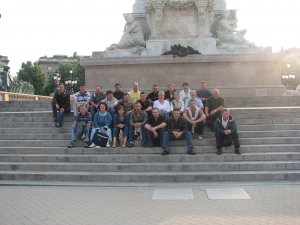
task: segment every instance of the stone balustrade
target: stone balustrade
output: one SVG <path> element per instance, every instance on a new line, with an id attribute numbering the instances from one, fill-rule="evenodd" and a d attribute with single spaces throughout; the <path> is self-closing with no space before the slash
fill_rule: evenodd
<path id="1" fill-rule="evenodd" d="M 28 94 L 17 93 L 7 92 L 2 92 L 1 90 L 0 95 L 0 101 L 5 101 L 3 102 L 12 101 L 30 101 L 45 100 L 49 100 L 53 98 L 49 96 L 34 95 Z"/>

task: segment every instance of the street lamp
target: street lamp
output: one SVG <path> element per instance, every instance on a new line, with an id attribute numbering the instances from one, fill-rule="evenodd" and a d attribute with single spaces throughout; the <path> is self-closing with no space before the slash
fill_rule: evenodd
<path id="1" fill-rule="evenodd" d="M 73 88 L 77 83 L 77 78 L 75 77 L 73 77 L 73 69 L 72 69 L 68 72 L 70 73 L 70 77 L 68 78 L 66 78 L 65 83 L 66 85 L 70 85 L 71 89 L 71 94 L 73 94 Z"/>
<path id="2" fill-rule="evenodd" d="M 282 83 L 286 85 L 287 89 L 288 88 L 292 85 L 291 84 L 293 85 L 296 77 L 295 73 L 296 72 L 291 70 L 291 64 L 288 63 L 286 66 L 286 70 L 282 75 Z"/>
<path id="3" fill-rule="evenodd" d="M 57 90 L 61 79 L 61 74 L 60 76 L 58 69 L 53 75 L 53 79 L 55 83 L 55 92 Z"/>

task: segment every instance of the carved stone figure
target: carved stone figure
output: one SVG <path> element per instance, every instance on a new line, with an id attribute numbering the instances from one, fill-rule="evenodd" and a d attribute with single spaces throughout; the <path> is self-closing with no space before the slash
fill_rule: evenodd
<path id="1" fill-rule="evenodd" d="M 122 37 L 118 44 L 113 44 L 109 47 L 107 48 L 108 50 L 121 49 L 125 49 L 133 47 L 140 46 L 144 47 L 145 46 L 145 42 L 144 38 L 143 29 L 139 22 L 135 21 L 134 17 L 130 14 L 124 14 L 124 19 L 125 17 L 126 23 L 124 28 L 124 32 Z"/>
<path id="2" fill-rule="evenodd" d="M 246 34 L 247 30 L 236 30 L 237 25 L 237 21 L 236 17 L 235 12 L 234 10 L 229 10 L 224 12 L 223 16 L 217 25 L 216 30 L 216 35 L 219 42 L 220 43 L 234 44 L 243 45 L 253 45 L 245 39 L 244 36 Z"/>

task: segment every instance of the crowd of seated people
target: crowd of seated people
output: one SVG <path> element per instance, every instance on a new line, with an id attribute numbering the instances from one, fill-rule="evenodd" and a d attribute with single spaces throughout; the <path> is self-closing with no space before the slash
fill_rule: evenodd
<path id="1" fill-rule="evenodd" d="M 127 93 L 123 92 L 119 83 L 115 84 L 115 91 L 108 90 L 104 93 L 101 86 L 97 85 L 93 94 L 87 91 L 85 85 L 80 85 L 80 91 L 74 94 L 74 103 L 73 107 L 74 115 L 74 119 L 71 131 L 71 141 L 68 147 L 71 148 L 76 146 L 76 140 L 79 138 L 83 140 L 86 148 L 103 147 L 134 147 L 134 142 L 140 138 L 142 147 L 150 147 L 154 146 L 163 148 L 163 155 L 169 154 L 169 139 L 185 139 L 187 147 L 187 154 L 194 155 L 192 140 L 193 134 L 197 135 L 199 140 L 203 140 L 204 127 L 208 126 L 215 132 L 214 127 L 218 119 L 218 132 L 220 132 L 220 126 L 227 125 L 223 118 L 224 104 L 224 99 L 222 98 L 218 89 L 214 89 L 212 93 L 206 87 L 206 83 L 202 80 L 199 90 L 191 90 L 187 82 L 183 83 L 181 90 L 176 90 L 173 83 L 169 83 L 167 90 L 162 91 L 156 83 L 152 87 L 152 91 L 148 93 L 139 90 L 139 84 L 134 82 L 131 90 Z M 53 101 L 53 114 L 58 118 L 57 126 L 61 128 L 63 117 L 60 113 L 64 111 L 59 102 L 63 96 L 70 99 L 61 86 Z M 237 134 L 236 125 L 232 131 L 236 146 L 236 154 L 240 153 Z M 220 150 L 222 141 L 220 137 L 224 138 L 223 132 L 221 135 L 216 133 L 218 154 L 223 152 Z M 231 135 L 230 130 L 224 133 Z"/>

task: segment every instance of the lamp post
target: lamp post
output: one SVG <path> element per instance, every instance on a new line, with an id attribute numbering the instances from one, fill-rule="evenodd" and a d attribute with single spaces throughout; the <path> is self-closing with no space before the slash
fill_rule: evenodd
<path id="1" fill-rule="evenodd" d="M 291 70 L 291 64 L 288 63 L 286 66 L 286 70 L 285 71 L 282 75 L 282 82 L 287 88 L 292 87 L 293 89 L 293 85 L 295 81 L 296 75 L 295 76 L 295 71 Z"/>
<path id="2" fill-rule="evenodd" d="M 61 74 L 60 76 L 59 71 L 56 71 L 53 75 L 53 79 L 55 83 L 55 91 L 57 91 L 61 78 Z"/>
<path id="3" fill-rule="evenodd" d="M 71 89 L 70 93 L 73 94 L 73 88 L 77 83 L 77 78 L 75 77 L 73 77 L 73 69 L 72 69 L 68 72 L 70 73 L 70 77 L 65 80 L 65 84 L 68 85 L 70 85 Z"/>

